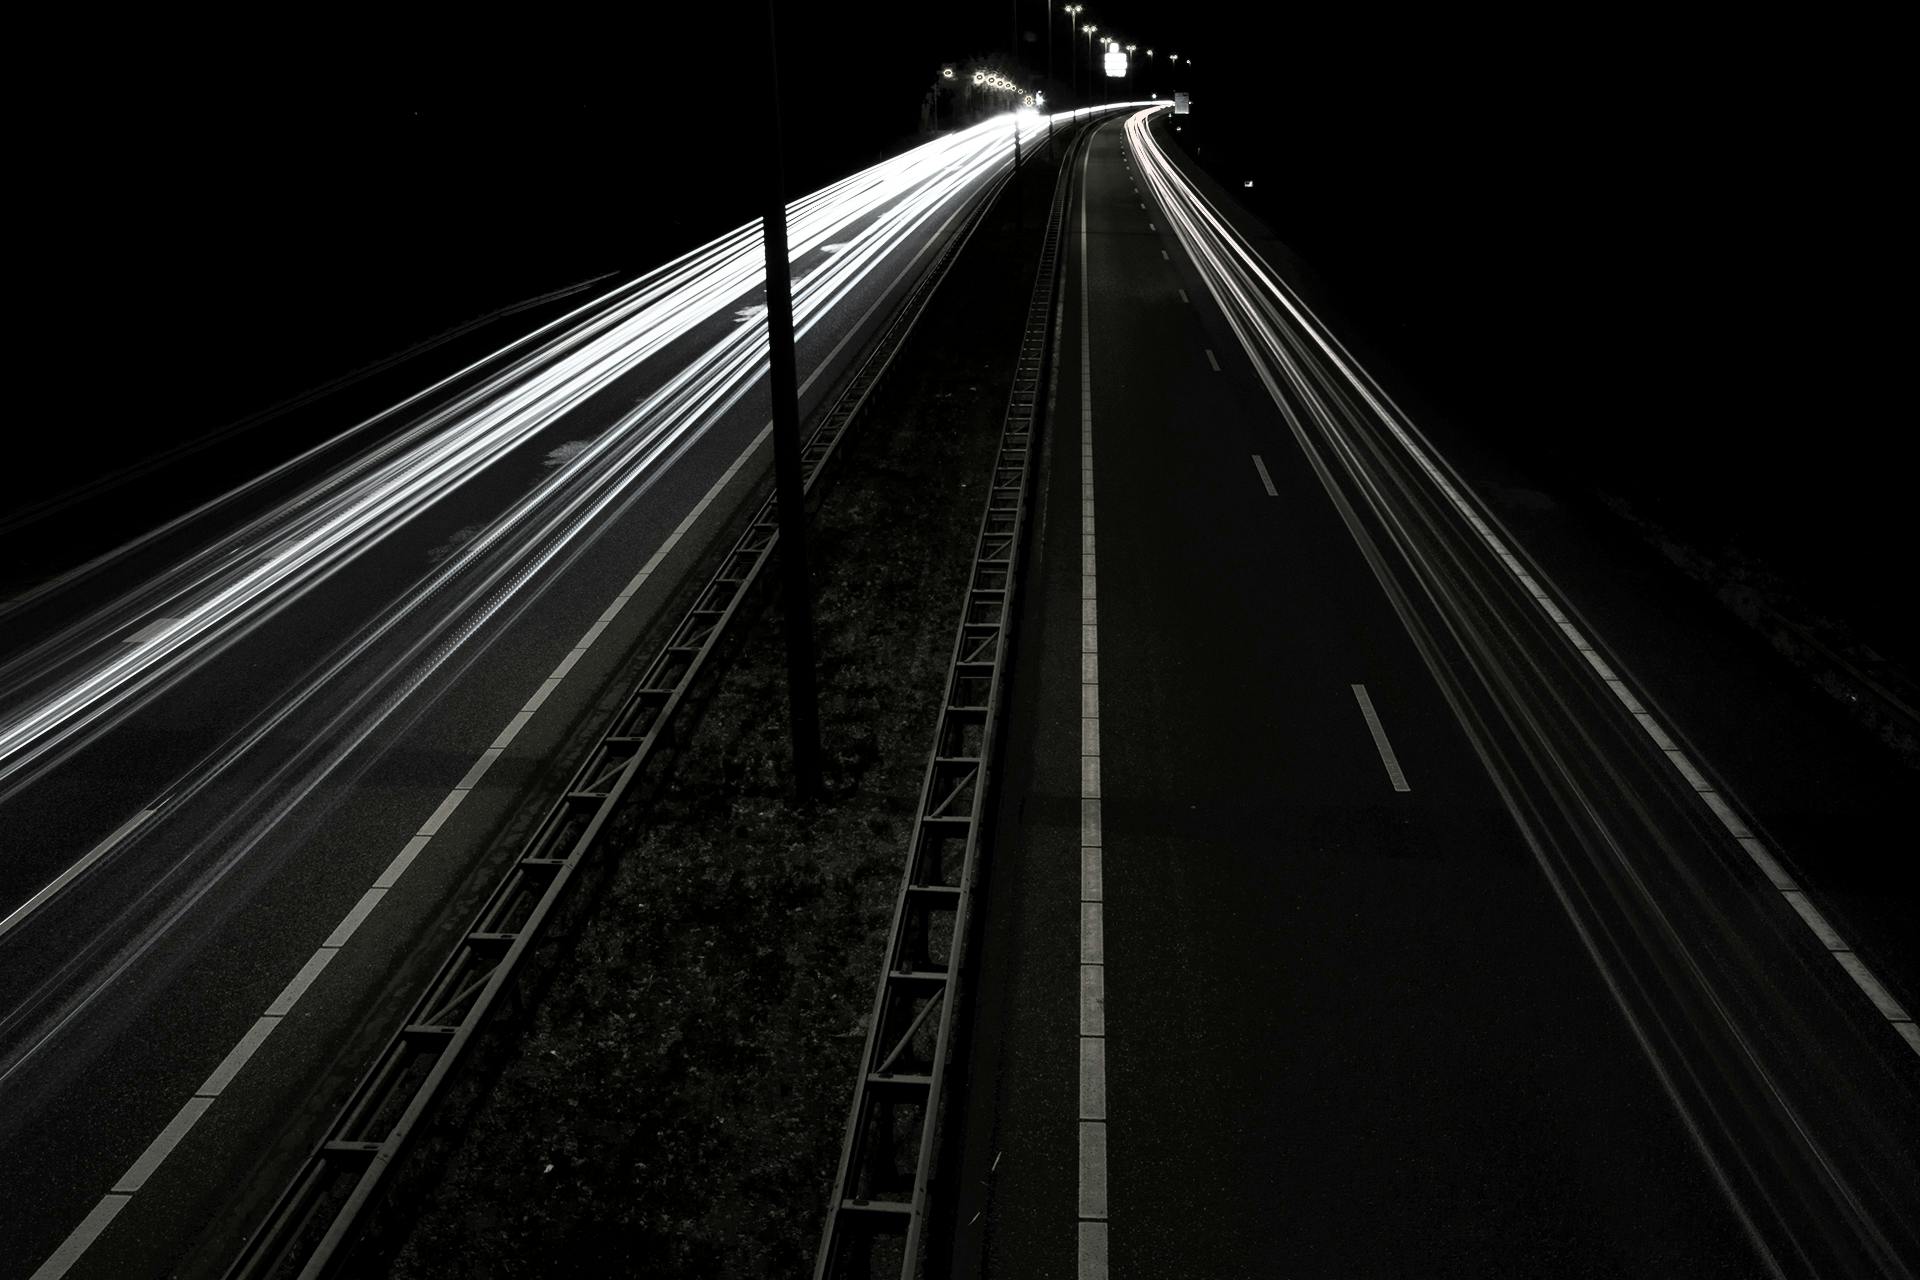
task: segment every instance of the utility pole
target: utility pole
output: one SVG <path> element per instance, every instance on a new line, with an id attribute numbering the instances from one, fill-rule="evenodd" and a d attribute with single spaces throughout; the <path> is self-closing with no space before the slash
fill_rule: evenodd
<path id="1" fill-rule="evenodd" d="M 771 107 L 768 116 L 768 176 L 763 214 L 769 354 L 769 382 L 775 450 L 775 477 L 785 637 L 789 675 L 790 715 L 796 791 L 801 802 L 812 801 L 821 791 L 820 742 L 809 579 L 805 543 L 805 515 L 787 233 L 775 12 L 778 0 L 767 0 L 768 67 L 766 80 Z"/>

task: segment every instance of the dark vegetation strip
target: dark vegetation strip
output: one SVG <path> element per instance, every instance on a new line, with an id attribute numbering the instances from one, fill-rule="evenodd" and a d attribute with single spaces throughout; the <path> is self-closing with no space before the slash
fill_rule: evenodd
<path id="1" fill-rule="evenodd" d="M 987 483 L 1037 238 L 1035 219 L 1023 235 L 996 219 L 983 228 L 924 319 L 906 368 L 894 375 L 848 447 L 841 473 L 812 527 L 828 796 L 807 812 L 789 803 L 784 670 L 777 606 L 757 621 L 684 742 L 680 757 L 552 976 L 524 1035 L 447 1101 L 418 1161 L 443 1171 L 402 1188 L 359 1261 L 367 1269 L 402 1277 L 551 1275 L 559 1259 L 577 1274 L 797 1275 L 811 1268 L 906 841 Z"/>

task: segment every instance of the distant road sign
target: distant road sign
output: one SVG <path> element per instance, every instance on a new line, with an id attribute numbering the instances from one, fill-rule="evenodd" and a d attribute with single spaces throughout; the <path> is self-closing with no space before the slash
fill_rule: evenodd
<path id="1" fill-rule="evenodd" d="M 1189 107 L 1189 95 L 1185 92 L 1176 92 L 1174 96 L 1174 114 L 1179 115 L 1190 114 Z"/>
<path id="2" fill-rule="evenodd" d="M 1104 58 L 1104 73 L 1110 78 L 1124 78 L 1127 74 L 1127 54 L 1115 43 L 1109 43 Z"/>

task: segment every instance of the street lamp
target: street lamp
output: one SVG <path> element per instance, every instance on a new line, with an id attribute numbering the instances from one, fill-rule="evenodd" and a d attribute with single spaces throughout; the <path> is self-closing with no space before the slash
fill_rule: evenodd
<path id="1" fill-rule="evenodd" d="M 1084 4 L 1062 5 L 1070 35 L 1077 19 L 1077 15 L 1084 10 Z M 1070 65 L 1070 90 L 1076 93 L 1078 88 L 1076 56 L 1070 45 L 1069 51 Z M 1049 24 L 1049 41 L 1051 29 Z"/>
<path id="2" fill-rule="evenodd" d="M 1129 44 L 1124 47 L 1128 54 L 1127 73 L 1127 94 L 1130 100 L 1133 95 L 1132 87 L 1134 71 L 1134 64 L 1133 55 L 1138 45 L 1133 44 Z"/>

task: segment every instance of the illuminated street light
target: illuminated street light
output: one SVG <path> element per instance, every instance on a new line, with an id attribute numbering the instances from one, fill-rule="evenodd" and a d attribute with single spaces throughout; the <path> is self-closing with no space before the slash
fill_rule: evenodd
<path id="1" fill-rule="evenodd" d="M 1070 37 L 1078 16 L 1085 8 L 1084 4 L 1062 5 L 1067 21 Z M 1077 76 L 1077 55 L 1069 43 L 1070 72 L 1069 70 L 1070 88 L 1077 92 L 1078 81 Z"/>

